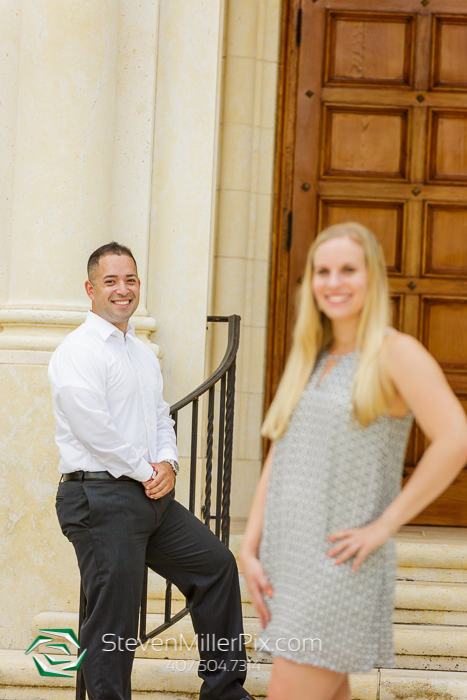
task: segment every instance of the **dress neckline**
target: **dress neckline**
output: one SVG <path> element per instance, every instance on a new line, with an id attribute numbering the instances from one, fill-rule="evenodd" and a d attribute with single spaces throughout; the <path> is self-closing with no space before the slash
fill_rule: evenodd
<path id="1" fill-rule="evenodd" d="M 334 354 L 330 353 L 328 349 L 326 347 L 324 351 L 327 358 L 327 359 L 340 360 L 344 358 L 349 357 L 356 354 L 355 350 L 348 353 L 342 354 Z"/>

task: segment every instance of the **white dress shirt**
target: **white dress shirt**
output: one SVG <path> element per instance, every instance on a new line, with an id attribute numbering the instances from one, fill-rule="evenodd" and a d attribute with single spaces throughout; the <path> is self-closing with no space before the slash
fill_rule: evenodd
<path id="1" fill-rule="evenodd" d="M 60 455 L 59 472 L 66 473 L 77 471 L 107 471 L 115 477 L 126 475 L 142 482 L 151 478 L 153 470 L 149 463 L 178 458 L 173 422 L 169 415 L 169 405 L 162 399 L 163 382 L 159 362 L 151 349 L 135 336 L 134 327 L 129 323 L 126 334 L 101 317 L 90 311 L 84 324 L 69 334 L 55 351 L 50 361 L 48 373 L 51 386 L 56 424 L 56 440 Z"/>

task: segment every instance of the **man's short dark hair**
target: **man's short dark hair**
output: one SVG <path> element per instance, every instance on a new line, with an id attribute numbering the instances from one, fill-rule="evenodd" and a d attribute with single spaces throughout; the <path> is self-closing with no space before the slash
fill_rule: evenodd
<path id="1" fill-rule="evenodd" d="M 90 256 L 87 265 L 88 280 L 92 281 L 91 277 L 98 266 L 100 258 L 109 255 L 125 255 L 131 258 L 137 269 L 137 263 L 130 249 L 114 241 L 97 248 Z"/>

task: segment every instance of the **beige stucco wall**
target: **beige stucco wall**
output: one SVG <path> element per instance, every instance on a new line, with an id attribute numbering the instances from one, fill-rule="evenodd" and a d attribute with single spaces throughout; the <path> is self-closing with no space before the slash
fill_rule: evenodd
<path id="1" fill-rule="evenodd" d="M 280 52 L 281 0 L 230 0 L 228 8 L 224 61 L 224 74 L 218 217 L 214 266 L 213 311 L 217 314 L 239 313 L 242 317 L 241 340 L 238 361 L 232 499 L 233 530 L 242 531 L 262 465 L 262 446 L 260 431 L 264 407 L 271 230 L 273 209 L 273 182 L 278 74 Z M 213 365 L 220 359 L 226 335 L 218 331 L 213 338 Z"/>
<path id="2" fill-rule="evenodd" d="M 131 246 L 139 262 L 143 298 L 135 322 L 139 334 L 161 357 L 168 401 L 176 401 L 201 382 L 224 349 L 222 337 L 214 347 L 205 322 L 207 313 L 240 313 L 243 318 L 241 355 L 239 364 L 233 506 L 233 516 L 244 516 L 259 468 L 259 427 L 263 385 L 274 122 L 273 78 L 279 16 L 276 2 L 153 0 L 87 0 L 72 6 L 59 0 L 7 0 L 0 4 L 0 42 L 3 48 L 0 111 L 0 395 L 0 648 L 24 648 L 30 641 L 30 618 L 40 611 L 77 609 L 77 569 L 72 549 L 60 532 L 54 510 L 58 462 L 46 368 L 51 353 L 63 336 L 82 322 L 88 303 L 82 287 L 86 258 L 94 248 L 112 238 Z M 238 192 L 246 203 L 236 226 L 231 220 L 238 207 L 227 208 Z M 250 100 L 245 123 L 235 121 L 235 105 Z M 178 485 L 178 496 L 186 502 L 187 470 Z M 187 445 L 181 432 L 182 468 L 187 466 Z M 243 69 L 250 92 L 245 96 L 238 71 Z M 224 276 L 236 291 L 229 296 L 220 281 Z M 237 56 L 247 62 L 237 70 L 229 61 Z"/>

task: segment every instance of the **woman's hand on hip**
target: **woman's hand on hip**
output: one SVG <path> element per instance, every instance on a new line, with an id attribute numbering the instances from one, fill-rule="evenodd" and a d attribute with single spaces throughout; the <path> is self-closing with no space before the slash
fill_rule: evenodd
<path id="1" fill-rule="evenodd" d="M 257 556 L 244 554 L 241 553 L 239 558 L 241 570 L 243 574 L 262 628 L 265 628 L 266 624 L 271 618 L 269 610 L 264 600 L 263 593 L 270 597 L 273 595 L 273 589 L 267 578 L 264 568 Z"/>
<path id="2" fill-rule="evenodd" d="M 353 557 L 355 557 L 351 567 L 351 571 L 356 571 L 370 553 L 382 545 L 392 537 L 390 530 L 382 516 L 375 521 L 365 526 L 358 528 L 353 528 L 339 531 L 332 534 L 328 537 L 328 542 L 336 542 L 338 543 L 327 552 L 328 557 L 337 557 L 334 564 L 339 565 Z"/>

